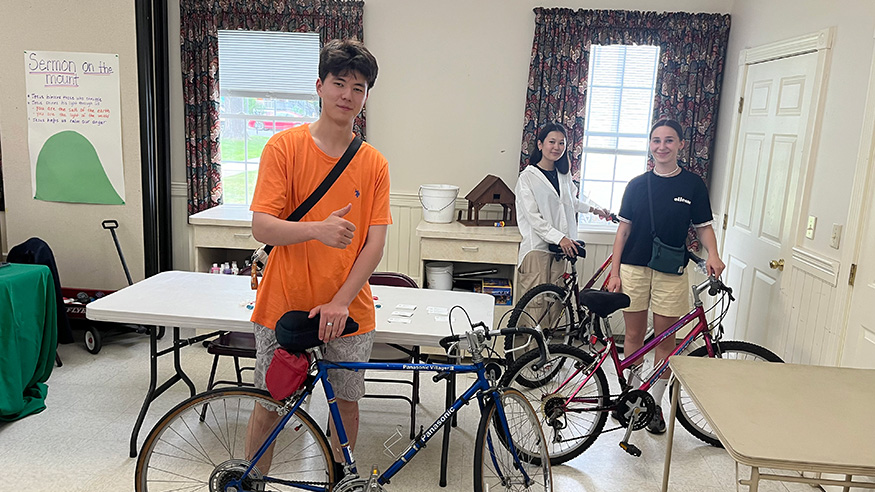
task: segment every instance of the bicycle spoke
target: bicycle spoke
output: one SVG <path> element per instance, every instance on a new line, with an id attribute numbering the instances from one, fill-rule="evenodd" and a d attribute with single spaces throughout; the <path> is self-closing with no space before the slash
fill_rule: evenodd
<path id="1" fill-rule="evenodd" d="M 239 480 L 249 465 L 247 453 L 255 453 L 255 449 L 247 450 L 245 445 L 250 416 L 257 404 L 267 409 L 271 430 L 279 420 L 276 403 L 260 391 L 233 388 L 211 392 L 191 398 L 169 413 L 150 434 L 138 461 L 136 475 L 137 492 L 162 492 L 222 489 L 231 480 Z M 278 435 L 269 452 L 257 463 L 251 474 L 242 480 L 246 490 L 263 486 L 265 490 L 277 491 L 300 490 L 302 484 L 327 490 L 330 473 L 330 452 L 325 438 L 305 412 L 299 410 Z M 270 476 L 260 478 L 268 461 Z"/>

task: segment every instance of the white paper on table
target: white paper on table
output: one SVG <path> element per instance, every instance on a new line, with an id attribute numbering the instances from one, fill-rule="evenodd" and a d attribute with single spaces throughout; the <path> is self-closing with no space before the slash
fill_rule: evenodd
<path id="1" fill-rule="evenodd" d="M 411 320 L 410 318 L 404 317 L 391 317 L 386 320 L 391 323 L 397 323 L 410 324 Z"/>
<path id="2" fill-rule="evenodd" d="M 445 307 L 437 307 L 431 306 L 427 307 L 427 309 L 428 314 L 444 315 L 448 315 L 449 313 L 449 309 Z"/>
<path id="3" fill-rule="evenodd" d="M 398 304 L 397 306 L 396 304 L 396 309 L 409 310 L 414 310 L 416 309 L 416 305 L 406 304 Z"/>
<path id="4" fill-rule="evenodd" d="M 435 321 L 438 322 L 449 322 L 449 316 L 447 315 L 437 315 L 439 316 L 435 316 Z"/>
<path id="5" fill-rule="evenodd" d="M 409 317 L 413 316 L 414 312 L 412 311 L 392 311 L 391 316 L 405 317 Z"/>

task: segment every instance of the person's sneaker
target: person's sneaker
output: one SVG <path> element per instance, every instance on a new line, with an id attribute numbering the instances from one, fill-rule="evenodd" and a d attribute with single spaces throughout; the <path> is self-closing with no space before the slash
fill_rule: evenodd
<path id="1" fill-rule="evenodd" d="M 662 411 L 661 406 L 657 405 L 655 412 L 651 420 L 646 427 L 647 431 L 653 434 L 661 434 L 665 433 L 666 429 L 665 421 L 663 415 Z"/>
<path id="2" fill-rule="evenodd" d="M 344 478 L 345 474 L 345 469 L 343 463 L 333 462 L 334 473 L 335 477 L 335 483 L 340 482 Z"/>

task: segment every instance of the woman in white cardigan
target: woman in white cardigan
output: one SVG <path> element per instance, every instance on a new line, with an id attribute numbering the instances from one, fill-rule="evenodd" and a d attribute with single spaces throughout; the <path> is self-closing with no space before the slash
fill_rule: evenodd
<path id="1" fill-rule="evenodd" d="M 561 124 L 549 123 L 542 128 L 538 135 L 536 148 L 532 151 L 528 165 L 520 174 L 515 188 L 517 220 L 522 239 L 519 252 L 516 293 L 518 298 L 531 288 L 542 283 L 554 283 L 565 271 L 564 261 L 556 261 L 554 256 L 548 249 L 549 244 L 556 244 L 569 256 L 577 255 L 577 212 L 594 213 L 606 220 L 611 213 L 583 196 L 578 201 L 576 188 L 569 173 L 569 162 L 565 151 L 567 132 Z"/>

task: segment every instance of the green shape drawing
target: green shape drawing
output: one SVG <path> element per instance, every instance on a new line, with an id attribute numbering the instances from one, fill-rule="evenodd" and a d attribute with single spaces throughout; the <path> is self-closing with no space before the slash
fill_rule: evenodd
<path id="1" fill-rule="evenodd" d="M 101 204 L 124 204 L 124 200 L 118 195 L 107 176 L 94 147 L 88 139 L 76 131 L 63 131 L 51 136 L 40 150 L 36 167 L 36 190 L 35 199 L 50 201 Z"/>

